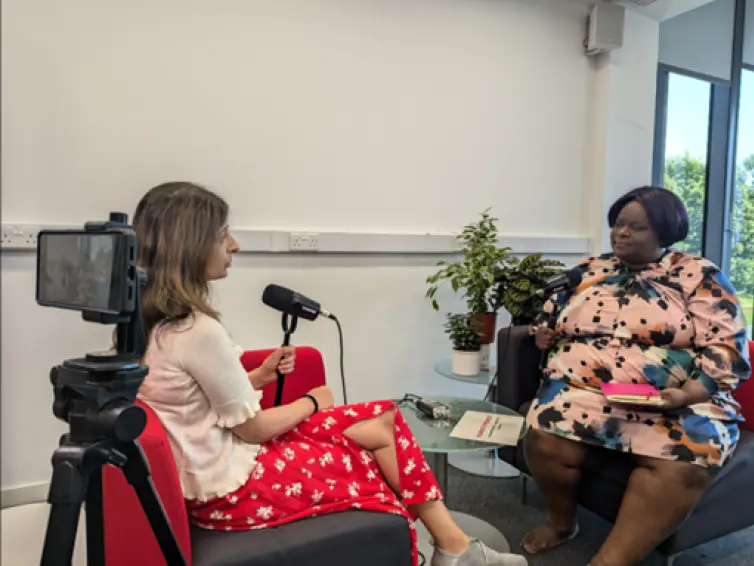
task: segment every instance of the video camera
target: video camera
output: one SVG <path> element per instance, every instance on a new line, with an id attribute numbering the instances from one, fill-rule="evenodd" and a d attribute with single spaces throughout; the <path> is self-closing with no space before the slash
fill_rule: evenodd
<path id="1" fill-rule="evenodd" d="M 43 230 L 38 234 L 36 285 L 36 301 L 41 306 L 80 311 L 85 321 L 116 326 L 116 342 L 111 350 L 87 353 L 85 357 L 67 360 L 51 369 L 50 376 L 54 389 L 53 414 L 70 426 L 52 457 L 53 472 L 48 498 L 51 508 L 41 562 L 42 566 L 71 564 L 81 506 L 86 500 L 86 517 L 88 564 L 105 564 L 102 495 L 102 465 L 109 464 L 120 468 L 136 492 L 168 565 L 185 565 L 185 560 L 152 483 L 147 461 L 137 439 L 146 426 L 146 411 L 135 404 L 139 388 L 149 369 L 140 363 L 146 344 L 140 309 L 140 293 L 147 276 L 136 264 L 137 239 L 125 213 L 113 212 L 107 222 L 88 222 L 83 230 Z"/>
<path id="2" fill-rule="evenodd" d="M 120 358 L 129 357 L 138 359 L 144 351 L 144 337 L 139 314 L 139 290 L 146 281 L 145 272 L 136 266 L 136 238 L 134 230 L 127 224 L 127 215 L 113 212 L 109 222 L 91 222 L 86 224 L 84 230 L 43 230 L 38 234 L 36 297 L 37 303 L 42 306 L 81 311 L 84 321 L 106 324 L 128 325 L 128 335 L 122 335 L 119 331 L 116 349 Z"/>

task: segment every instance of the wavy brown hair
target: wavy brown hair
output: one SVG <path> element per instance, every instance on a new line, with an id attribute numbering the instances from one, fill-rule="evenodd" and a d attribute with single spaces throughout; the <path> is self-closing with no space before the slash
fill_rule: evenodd
<path id="1" fill-rule="evenodd" d="M 196 310 L 217 319 L 219 314 L 211 307 L 209 282 L 205 273 L 208 261 L 228 218 L 229 206 L 222 198 L 203 187 L 189 182 L 170 182 L 156 186 L 146 193 L 137 206 L 133 219 L 137 240 L 137 265 L 146 270 L 147 280 L 141 296 L 141 313 L 148 340 L 157 325 L 188 319 Z"/>

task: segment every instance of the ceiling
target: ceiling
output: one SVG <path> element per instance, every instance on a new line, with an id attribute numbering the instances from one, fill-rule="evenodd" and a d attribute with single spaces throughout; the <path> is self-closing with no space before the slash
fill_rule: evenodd
<path id="1" fill-rule="evenodd" d="M 627 8 L 651 18 L 660 21 L 672 18 L 686 12 L 690 11 L 713 1 L 714 0 L 614 0 L 619 4 L 626 6 Z M 571 0 L 584 5 L 592 6 L 596 4 L 597 0 Z M 642 5 L 649 1 L 649 5 Z"/>

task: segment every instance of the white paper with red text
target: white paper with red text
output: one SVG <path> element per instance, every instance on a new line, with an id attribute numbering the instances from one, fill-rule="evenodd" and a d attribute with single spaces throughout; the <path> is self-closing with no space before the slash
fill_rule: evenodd
<path id="1" fill-rule="evenodd" d="M 503 415 L 473 411 L 466 411 L 458 423 L 451 432 L 449 437 L 510 446 L 514 446 L 518 443 L 525 417 L 516 415 Z"/>

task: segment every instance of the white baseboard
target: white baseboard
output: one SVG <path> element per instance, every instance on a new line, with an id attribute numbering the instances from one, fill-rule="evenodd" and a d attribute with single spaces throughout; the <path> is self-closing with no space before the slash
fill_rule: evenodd
<path id="1" fill-rule="evenodd" d="M 4 489 L 0 492 L 1 498 L 0 508 L 5 508 L 34 503 L 45 502 L 47 499 L 49 487 L 49 483 L 43 482 L 44 483 L 32 484 Z"/>

